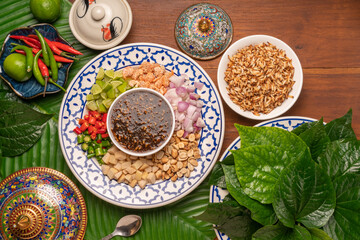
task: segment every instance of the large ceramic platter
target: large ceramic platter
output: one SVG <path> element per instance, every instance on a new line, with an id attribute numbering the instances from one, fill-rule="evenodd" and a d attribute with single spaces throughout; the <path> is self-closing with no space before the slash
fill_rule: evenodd
<path id="1" fill-rule="evenodd" d="M 316 120 L 311 118 L 292 116 L 294 117 L 283 117 L 263 122 L 254 126 L 258 127 L 263 126 L 272 127 L 276 127 L 284 129 L 290 131 L 304 123 L 316 121 Z M 210 195 L 209 202 L 214 203 L 221 202 L 229 192 L 225 189 L 212 185 L 210 188 Z M 230 154 L 229 150 L 237 150 L 240 146 L 240 136 L 232 142 L 218 161 L 222 161 Z M 219 240 L 231 240 L 228 236 L 221 232 L 215 229 L 215 232 Z"/>
<path id="2" fill-rule="evenodd" d="M 188 194 L 202 182 L 210 172 L 219 155 L 224 137 L 224 113 L 219 93 L 208 75 L 194 60 L 182 53 L 166 46 L 149 43 L 137 43 L 115 47 L 95 57 L 81 69 L 71 82 L 63 99 L 59 114 L 59 135 L 62 151 L 68 165 L 73 173 L 83 186 L 98 197 L 108 202 L 122 207 L 143 209 L 162 206 L 180 199 Z M 119 70 L 127 66 L 139 66 L 143 61 L 155 62 L 164 65 L 167 70 L 172 71 L 177 75 L 186 74 L 192 83 L 199 81 L 205 84 L 199 93 L 203 102 L 202 115 L 206 125 L 201 132 L 201 138 L 199 142 L 199 148 L 201 152 L 201 158 L 198 165 L 188 178 L 180 178 L 176 182 L 168 181 L 159 181 L 152 185 L 147 185 L 143 190 L 138 187 L 132 188 L 124 183 L 120 184 L 103 175 L 96 159 L 87 159 L 80 147 L 76 143 L 76 134 L 72 131 L 77 125 L 77 119 L 82 118 L 86 113 L 85 105 L 86 97 L 95 81 L 96 74 L 99 68 Z"/>

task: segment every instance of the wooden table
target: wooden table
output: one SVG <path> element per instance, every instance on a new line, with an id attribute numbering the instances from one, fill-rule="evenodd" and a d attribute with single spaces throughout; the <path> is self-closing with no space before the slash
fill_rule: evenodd
<path id="1" fill-rule="evenodd" d="M 270 35 L 280 39 L 287 43 L 297 54 L 303 67 L 304 79 L 303 89 L 299 98 L 295 104 L 284 116 L 303 116 L 317 119 L 324 117 L 325 122 L 344 115 L 351 107 L 353 111 L 353 127 L 358 137 L 360 136 L 360 46 L 360 1 L 354 0 L 326 0 L 322 1 L 304 0 L 287 1 L 281 0 L 221 0 L 207 2 L 218 5 L 226 11 L 232 20 L 234 30 L 232 43 L 248 35 L 259 34 Z M 174 26 L 178 17 L 184 9 L 198 2 L 181 0 L 176 2 L 163 0 L 151 1 L 134 1 L 128 0 L 133 12 L 133 23 L 131 31 L 123 43 L 146 42 L 159 43 L 179 50 L 174 35 Z M 238 135 L 233 123 L 248 125 L 254 125 L 260 122 L 243 118 L 233 111 L 223 102 L 226 122 L 225 130 L 226 132 L 222 152 Z M 207 61 L 197 61 L 206 71 L 217 86 L 217 69 L 221 56 L 215 59 Z"/>

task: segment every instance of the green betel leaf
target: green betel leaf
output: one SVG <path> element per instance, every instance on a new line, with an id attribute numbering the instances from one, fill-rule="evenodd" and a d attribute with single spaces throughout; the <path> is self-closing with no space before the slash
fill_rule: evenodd
<path id="1" fill-rule="evenodd" d="M 273 207 L 269 204 L 265 205 L 257 201 L 252 199 L 247 195 L 246 195 L 241 187 L 236 175 L 235 166 L 233 165 L 222 165 L 225 174 L 226 186 L 227 184 L 227 189 L 233 198 L 241 205 L 247 208 L 251 211 L 251 218 L 257 222 L 263 225 L 269 225 L 274 224 L 277 220 Z"/>
<path id="2" fill-rule="evenodd" d="M 217 162 L 214 167 L 211 173 L 209 180 L 209 185 L 213 185 L 217 186 L 221 188 L 226 188 L 226 184 L 224 172 L 222 168 L 221 164 L 232 165 L 234 165 L 234 156 L 231 154 L 230 154 L 221 162 Z"/>
<path id="3" fill-rule="evenodd" d="M 240 136 L 241 140 L 241 148 L 245 148 L 250 146 L 263 145 L 270 145 L 287 149 L 289 153 L 296 155 L 302 155 L 304 151 L 308 149 L 307 145 L 301 138 L 294 134 L 283 129 L 272 127 L 252 127 L 235 124 Z"/>
<path id="4" fill-rule="evenodd" d="M 24 104 L 8 100 L 0 100 L 0 145 L 3 157 L 10 157 L 19 155 L 25 152 L 37 142 L 41 135 L 43 126 L 54 114 L 43 114 L 39 112 L 34 110 L 30 107 Z"/>
<path id="5" fill-rule="evenodd" d="M 346 239 L 359 240 L 360 238 L 360 175 L 352 173 L 348 173 L 343 176 L 339 177 L 334 180 L 334 186 L 336 193 L 336 206 L 334 214 L 330 219 L 328 223 L 324 227 L 324 231 L 331 237 L 336 240 L 342 240 Z"/>
<path id="6" fill-rule="evenodd" d="M 294 228 L 288 228 L 282 225 L 282 224 L 279 224 L 275 225 L 265 226 L 254 233 L 252 240 L 312 240 L 312 237 L 309 231 L 305 228 L 301 226 L 296 225 Z"/>
<path id="7" fill-rule="evenodd" d="M 261 227 L 261 225 L 251 219 L 249 214 L 249 210 L 240 205 L 232 198 L 228 198 L 226 197 L 223 202 L 219 203 L 209 203 L 204 213 L 200 215 L 195 217 L 197 219 L 210 222 L 217 225 L 215 228 L 224 233 L 232 239 L 250 240 L 252 235 L 255 231 Z"/>
<path id="8" fill-rule="evenodd" d="M 353 139 L 357 139 L 355 134 L 351 126 L 352 120 L 352 110 L 350 109 L 344 116 L 333 120 L 325 125 L 325 129 L 331 141 L 348 138 Z"/>
<path id="9" fill-rule="evenodd" d="M 294 227 L 296 222 L 300 222 L 307 227 L 314 227 L 318 228 L 325 225 L 334 211 L 335 205 L 335 191 L 330 177 L 311 159 L 304 158 L 291 164 L 283 170 L 275 190 L 273 206 L 277 216 L 282 223 L 288 227 Z"/>
<path id="10" fill-rule="evenodd" d="M 328 174 L 332 179 L 334 179 L 339 176 L 341 176 L 349 172 L 360 173 L 360 142 L 356 140 L 348 139 L 343 139 L 341 140 L 335 141 L 329 144 L 326 149 L 324 153 L 319 156 L 318 160 L 319 164 Z"/>
<path id="11" fill-rule="evenodd" d="M 264 204 L 269 204 L 273 202 L 274 189 L 277 184 L 278 179 L 283 169 L 292 162 L 298 159 L 298 154 L 289 153 L 286 149 L 269 145 L 267 146 L 263 146 L 259 145 L 250 147 L 242 148 L 232 151 L 235 161 L 236 174 L 242 188 L 248 196 Z M 300 157 L 304 157 L 311 158 L 309 151 L 305 150 Z"/>
<path id="12" fill-rule="evenodd" d="M 310 150 L 312 157 L 312 158 L 316 160 L 319 155 L 325 151 L 327 145 L 330 141 L 330 139 L 325 130 L 325 127 L 323 123 L 323 122 L 322 118 L 320 121 L 314 122 L 316 124 L 314 124 L 309 128 L 302 132 L 299 136 L 308 146 Z"/>
<path id="13" fill-rule="evenodd" d="M 312 237 L 312 240 L 332 240 L 332 238 L 328 236 L 329 235 L 322 230 L 317 228 L 309 228 L 308 230 L 310 233 Z"/>
<path id="14" fill-rule="evenodd" d="M 311 128 L 316 124 L 317 124 L 318 121 L 313 121 L 315 122 L 307 122 L 302 124 L 291 131 L 294 135 L 295 134 L 299 136 L 302 133 Z"/>

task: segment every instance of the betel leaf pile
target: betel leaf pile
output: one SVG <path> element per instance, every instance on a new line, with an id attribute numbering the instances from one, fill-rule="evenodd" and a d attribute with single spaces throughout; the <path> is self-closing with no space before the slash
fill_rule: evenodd
<path id="1" fill-rule="evenodd" d="M 210 184 L 227 189 L 229 193 L 220 203 L 209 203 L 205 212 L 196 218 L 213 223 L 218 230 L 228 235 L 232 240 L 239 239 L 268 240 L 273 239 L 300 240 L 325 240 L 329 239 L 340 240 L 349 239 L 356 240 L 360 239 L 360 144 L 351 126 L 352 113 L 351 109 L 347 114 L 326 124 L 321 120 L 309 123 L 305 123 L 291 132 L 276 127 L 249 127 L 235 124 L 241 139 L 241 147 L 236 150 L 231 150 L 231 154 L 222 161 L 216 164 L 210 177 Z"/>

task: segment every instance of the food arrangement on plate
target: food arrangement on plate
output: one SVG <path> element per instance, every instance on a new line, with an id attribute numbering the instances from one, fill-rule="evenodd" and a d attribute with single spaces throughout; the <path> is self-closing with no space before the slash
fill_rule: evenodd
<path id="1" fill-rule="evenodd" d="M 81 183 L 90 191 L 99 197 L 113 204 L 133 208 L 151 208 L 161 206 L 175 201 L 189 193 L 199 185 L 207 176 L 215 162 L 220 151 L 224 133 L 224 116 L 219 96 L 213 83 L 206 73 L 194 60 L 175 50 L 165 46 L 148 43 L 123 45 L 100 54 L 83 67 L 75 77 L 68 88 L 63 100 L 59 116 L 59 132 L 60 142 L 64 156 L 70 168 Z M 167 146 L 152 155 L 145 156 L 132 156 L 112 147 L 104 152 L 107 147 L 101 147 L 101 153 L 95 158 L 88 158 L 77 142 L 77 135 L 73 130 L 81 127 L 78 120 L 89 114 L 93 115 L 95 108 L 101 114 L 105 114 L 118 94 L 118 98 L 137 87 L 142 88 L 146 87 L 160 91 L 173 108 L 175 119 L 174 133 L 171 137 Z M 93 139 L 102 134 L 103 129 L 98 133 L 93 135 Z M 107 128 L 109 128 L 109 114 L 107 114 Z M 98 148 L 92 139 L 94 145 L 92 149 Z M 89 125 L 87 129 L 83 128 L 89 134 Z M 89 112 L 88 107 L 95 107 Z M 105 69 L 102 75 L 100 68 Z M 91 127 L 90 140 L 93 129 Z M 87 150 L 91 150 L 89 143 Z"/>
<path id="2" fill-rule="evenodd" d="M 129 4 L 124 0 L 89 1 L 79 0 L 74 3 L 69 16 L 69 27 L 76 39 L 88 47 L 99 50 L 110 49 L 99 54 L 85 64 L 68 85 L 67 80 L 71 65 L 82 53 L 73 48 L 51 24 L 39 24 L 13 29 L 5 39 L 0 57 L 0 76 L 19 97 L 28 99 L 64 91 L 57 124 L 61 150 L 68 166 L 79 182 L 95 196 L 114 205 L 134 209 L 144 209 L 162 207 L 180 200 L 197 188 L 210 175 L 210 202 L 203 213 L 194 217 L 199 220 L 212 223 L 219 239 L 359 239 L 355 229 L 359 227 L 360 179 L 358 175 L 360 164 L 360 145 L 351 126 L 352 111 L 326 124 L 321 120 L 301 117 L 285 117 L 273 119 L 283 114 L 294 105 L 300 94 L 303 82 L 302 67 L 296 54 L 287 44 L 276 38 L 265 35 L 253 35 L 238 40 L 228 48 L 233 36 L 233 28 L 230 18 L 223 9 L 211 4 L 201 3 L 189 7 L 178 17 L 175 28 L 175 36 L 178 46 L 189 56 L 169 47 L 152 43 L 135 43 L 117 46 L 129 33 L 132 23 L 132 14 Z M 84 239 L 87 222 L 87 215 L 84 198 L 72 181 L 55 170 L 44 168 L 26 168 L 7 177 L 0 184 L 1 238 Z M 54 114 L 43 114 L 22 103 L 0 99 L 0 122 L 4 123 L 6 132 L 0 129 L 0 155 L 7 157 L 17 156 L 29 150 L 41 136 L 45 124 Z M 204 69 L 191 57 L 202 60 L 214 59 L 224 51 L 217 70 L 217 83 L 222 97 L 231 109 L 243 117 L 257 120 L 274 119 L 251 127 L 234 124 L 240 135 L 218 159 L 225 136 L 225 115 L 220 96 L 215 85 Z M 61 2 L 57 0 L 31 0 L 30 9 L 36 19 L 53 22 L 61 15 Z M 53 4 L 53 11 L 38 10 L 46 7 L 45 1 Z M 142 226 L 141 218 L 136 215 L 136 232 Z"/>

